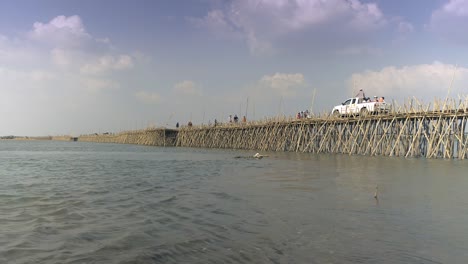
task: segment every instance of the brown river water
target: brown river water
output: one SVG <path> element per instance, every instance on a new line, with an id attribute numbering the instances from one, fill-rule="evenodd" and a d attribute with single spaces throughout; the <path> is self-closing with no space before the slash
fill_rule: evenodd
<path id="1" fill-rule="evenodd" d="M 413 159 L 340 155 L 283 153 L 261 153 L 269 156 L 259 160 L 248 158 L 254 151 L 146 147 L 133 145 L 97 144 L 78 142 L 22 141 L 0 141 L 0 263 L 468 263 L 468 161 Z"/>

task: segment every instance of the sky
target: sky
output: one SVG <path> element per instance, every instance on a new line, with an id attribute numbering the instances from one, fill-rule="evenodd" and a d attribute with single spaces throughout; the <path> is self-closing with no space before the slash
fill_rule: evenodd
<path id="1" fill-rule="evenodd" d="M 362 88 L 368 96 L 385 96 L 386 100 L 401 104 L 412 98 L 427 104 L 437 98 L 466 98 L 468 90 L 468 0 L 179 0 L 67 0 L 0 0 L 0 135 L 32 136 L 61 135 L 113 132 L 156 126 L 174 127 L 176 123 L 207 124 L 214 121 L 225 122 L 229 115 L 247 116 L 248 121 L 281 115 L 292 116 L 299 111 L 308 109 L 316 113 L 326 113 Z"/>

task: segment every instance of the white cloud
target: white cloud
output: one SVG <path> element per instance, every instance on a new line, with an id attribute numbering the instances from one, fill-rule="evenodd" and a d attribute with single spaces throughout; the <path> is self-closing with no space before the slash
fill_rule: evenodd
<path id="1" fill-rule="evenodd" d="M 398 33 L 403 34 L 409 34 L 414 32 L 414 27 L 411 23 L 404 21 L 399 21 L 397 29 Z"/>
<path id="2" fill-rule="evenodd" d="M 225 13 L 221 10 L 210 10 L 205 17 L 201 18 L 188 18 L 188 21 L 196 26 L 201 28 L 205 28 L 214 33 L 220 36 L 227 37 L 236 36 L 238 33 L 233 25 L 225 15 Z"/>
<path id="3" fill-rule="evenodd" d="M 104 73 L 115 70 L 123 70 L 132 68 L 134 66 L 132 58 L 128 55 L 120 55 L 119 57 L 107 56 L 103 56 L 96 60 L 95 62 L 86 64 L 81 67 L 80 72 L 86 74 L 93 74 L 95 75 Z"/>
<path id="4" fill-rule="evenodd" d="M 419 99 L 429 100 L 435 97 L 443 98 L 446 96 L 452 80 L 454 78 L 454 83 L 450 90 L 451 96 L 455 96 L 461 93 L 466 93 L 468 90 L 468 68 L 459 67 L 449 64 L 444 64 L 440 62 L 433 62 L 435 63 L 400 67 L 400 68 L 392 66 L 384 68 L 379 71 L 369 71 L 353 74 L 350 79 L 348 84 L 352 93 L 356 93 L 358 89 L 364 89 L 367 96 L 384 96 L 387 98 L 402 100 L 411 97 L 415 97 Z"/>
<path id="5" fill-rule="evenodd" d="M 468 1 L 466 0 L 451 0 L 442 7 L 442 11 L 458 16 L 468 16 Z"/>
<path id="6" fill-rule="evenodd" d="M 232 8 L 231 15 L 238 25 L 245 27 L 263 26 L 262 22 L 272 22 L 275 27 L 268 30 L 279 30 L 284 33 L 290 30 L 299 30 L 310 27 L 317 26 L 340 20 L 348 22 L 349 26 L 356 30 L 366 30 L 378 27 L 385 23 L 385 19 L 382 13 L 376 4 L 372 3 L 363 4 L 358 0 L 331 0 L 327 1 L 319 0 L 298 0 L 288 1 L 284 0 L 274 1 L 234 1 Z M 259 19 L 244 17 L 248 15 L 256 14 Z"/>
<path id="7" fill-rule="evenodd" d="M 47 23 L 36 22 L 33 24 L 33 28 L 29 35 L 32 39 L 55 46 L 72 48 L 73 47 L 80 47 L 83 43 L 92 39 L 90 35 L 86 31 L 80 17 L 75 15 L 69 17 L 63 16 L 57 16 Z"/>
<path id="8" fill-rule="evenodd" d="M 174 85 L 174 89 L 175 93 L 179 95 L 190 96 L 198 96 L 202 94 L 201 90 L 199 89 L 193 81 L 185 80 Z"/>
<path id="9" fill-rule="evenodd" d="M 265 88 L 271 92 L 273 92 L 278 95 L 288 97 L 294 97 L 297 93 L 297 89 L 305 84 L 304 77 L 301 73 L 290 74 L 280 73 L 276 73 L 273 75 L 266 75 L 261 78 L 259 82 L 260 87 Z"/>
<path id="10" fill-rule="evenodd" d="M 302 32 L 317 33 L 325 28 L 329 31 L 350 33 L 366 32 L 375 30 L 387 24 L 387 20 L 376 4 L 372 3 L 362 3 L 358 0 L 294 0 L 290 1 L 286 0 L 265 1 L 253 0 L 232 0 L 223 8 L 210 11 L 205 17 L 188 19 L 197 26 L 203 27 L 219 35 L 242 36 L 252 54 L 271 54 L 275 49 L 273 43 L 279 39 L 286 39 L 289 34 Z"/>
<path id="11" fill-rule="evenodd" d="M 140 91 L 136 93 L 135 96 L 138 100 L 144 103 L 153 104 L 157 104 L 161 102 L 162 102 L 163 99 L 161 95 L 155 92 Z"/>
<path id="12" fill-rule="evenodd" d="M 28 65 L 37 61 L 43 56 L 41 53 L 37 52 L 36 47 L 32 46 L 27 46 L 21 39 L 13 38 L 9 38 L 5 36 L 0 36 L 0 64 L 11 66 L 16 65 L 23 65 L 28 64 Z"/>
<path id="13" fill-rule="evenodd" d="M 381 11 L 378 6 L 374 3 L 367 3 L 365 4 L 361 3 L 357 0 L 351 0 L 351 4 L 352 8 L 348 11 L 353 18 L 352 18 L 351 22 L 355 29 L 362 30 L 371 30 L 379 28 L 387 23 L 386 19 Z"/>
<path id="14" fill-rule="evenodd" d="M 449 41 L 466 45 L 468 42 L 468 31 L 466 26 L 463 26 L 468 24 L 468 0 L 450 0 L 440 8 L 434 11 L 431 16 L 430 22 L 428 26 L 429 30 L 437 34 L 443 38 Z"/>
<path id="15" fill-rule="evenodd" d="M 50 52 L 51 56 L 51 61 L 52 59 L 53 64 L 60 66 L 67 66 L 71 64 L 72 63 L 72 59 L 70 55 L 68 52 L 62 49 L 55 48 Z"/>
<path id="16" fill-rule="evenodd" d="M 72 34 L 77 35 L 88 35 L 79 16 L 74 15 L 69 17 L 63 16 L 58 16 L 53 19 L 48 23 L 44 24 L 36 21 L 33 25 L 33 33 L 37 35 L 46 35 L 56 33 L 57 31 L 64 30 Z"/>
<path id="17" fill-rule="evenodd" d="M 100 92 L 104 90 L 110 89 L 114 89 L 119 87 L 118 83 L 110 79 L 89 78 L 82 78 L 82 83 L 87 90 L 93 92 Z"/>
<path id="18" fill-rule="evenodd" d="M 26 34 L 10 37 L 0 35 L 0 65 L 7 65 L 2 71 L 7 74 L 0 75 L 0 82 L 7 82 L 15 87 L 32 90 L 37 88 L 36 82 L 54 81 L 54 83 L 49 82 L 49 87 L 42 85 L 43 88 L 51 90 L 56 89 L 60 85 L 60 90 L 66 90 L 69 86 L 73 89 L 82 89 L 93 92 L 119 87 L 119 83 L 114 80 L 114 72 L 134 68 L 134 61 L 132 57 L 126 54 L 118 55 L 113 54 L 113 48 L 108 45 L 108 39 L 101 40 L 101 49 L 95 49 L 96 46 L 84 45 L 79 45 L 80 41 L 91 43 L 92 38 L 86 31 L 79 16 L 57 16 L 48 23 L 35 22 L 32 29 Z M 11 78 L 21 79 L 14 85 Z M 40 41 L 52 45 L 37 45 Z M 78 85 L 72 85 L 70 80 L 74 81 Z M 104 79 L 100 75 L 106 74 Z M 70 84 L 63 87 L 66 83 Z M 75 41 L 79 43 L 70 43 Z"/>
<path id="19" fill-rule="evenodd" d="M 116 63 L 114 64 L 113 69 L 120 70 L 133 68 L 134 64 L 133 63 L 133 59 L 128 55 L 120 55 L 118 59 L 116 59 Z"/>

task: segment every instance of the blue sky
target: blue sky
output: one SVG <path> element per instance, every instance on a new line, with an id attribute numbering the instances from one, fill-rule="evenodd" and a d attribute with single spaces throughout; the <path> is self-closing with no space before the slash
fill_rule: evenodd
<path id="1" fill-rule="evenodd" d="M 3 118 L 0 135 L 47 135 L 92 133 L 140 128 L 148 126 L 174 126 L 176 122 L 187 123 L 190 119 L 196 124 L 227 120 L 228 114 L 247 115 L 248 119 L 259 119 L 280 114 L 293 115 L 298 111 L 312 108 L 313 112 L 326 112 L 361 88 L 370 96 L 378 95 L 402 103 L 410 97 L 429 103 L 435 98 L 444 98 L 449 91 L 452 98 L 465 98 L 468 91 L 468 27 L 468 0 L 327 0 L 271 0 L 115 1 L 106 0 L 96 1 L 4 1 L 0 5 L 0 112 Z M 453 77 L 453 87 L 449 88 Z"/>

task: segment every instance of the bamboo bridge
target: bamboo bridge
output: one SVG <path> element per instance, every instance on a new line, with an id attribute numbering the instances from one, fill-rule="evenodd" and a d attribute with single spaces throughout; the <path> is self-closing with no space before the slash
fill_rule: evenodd
<path id="1" fill-rule="evenodd" d="M 315 153 L 335 153 L 356 155 L 414 157 L 458 159 L 464 159 L 468 157 L 468 133 L 467 129 L 468 115 L 467 101 L 449 106 L 444 105 L 441 109 L 420 106 L 416 109 L 412 107 L 399 109 L 390 113 L 376 115 L 336 117 L 325 115 L 297 120 L 290 118 L 276 118 L 260 121 L 241 123 L 220 124 L 213 126 L 184 127 L 177 130 L 163 128 L 124 132 L 114 135 L 80 136 L 78 141 L 107 142 L 167 146 L 209 148 L 244 149 L 262 151 L 281 151 Z"/>
<path id="2" fill-rule="evenodd" d="M 112 133 L 98 134 L 82 135 L 78 137 L 78 141 L 88 142 L 105 143 L 134 144 L 141 145 L 155 146 L 159 146 L 163 147 L 168 146 L 175 146 L 177 134 L 178 131 L 174 129 L 158 128 L 148 128 L 148 129 L 128 131 L 121 132 L 116 134 Z"/>

